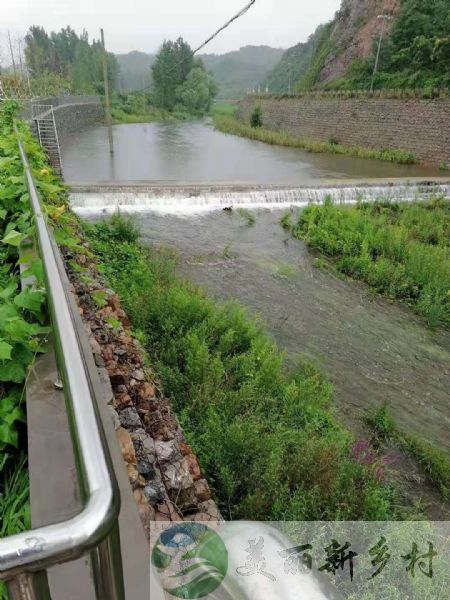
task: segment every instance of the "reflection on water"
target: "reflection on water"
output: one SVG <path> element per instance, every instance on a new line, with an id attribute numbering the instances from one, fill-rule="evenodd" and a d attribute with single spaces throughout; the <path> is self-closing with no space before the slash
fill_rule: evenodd
<path id="1" fill-rule="evenodd" d="M 148 180 L 198 182 L 244 182 L 300 185 L 332 178 L 378 178 L 440 175 L 438 171 L 412 166 L 326 154 L 312 154 L 299 149 L 278 147 L 217 132 L 206 122 L 191 122 L 161 123 L 116 125 L 113 129 L 115 153 L 112 158 L 109 153 L 107 131 L 104 126 L 97 126 L 69 137 L 62 143 L 62 156 L 65 179 L 69 182 L 119 180 L 127 181 Z"/>

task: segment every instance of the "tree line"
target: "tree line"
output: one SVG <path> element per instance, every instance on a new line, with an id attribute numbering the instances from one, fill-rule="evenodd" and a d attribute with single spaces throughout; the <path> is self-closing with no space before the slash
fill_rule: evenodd
<path id="1" fill-rule="evenodd" d="M 100 40 L 90 40 L 86 30 L 80 36 L 69 26 L 58 31 L 47 33 L 43 27 L 31 26 L 24 39 L 24 56 L 26 68 L 26 78 L 22 71 L 14 76 L 3 73 L 1 77 L 4 91 L 8 91 L 8 84 L 12 96 L 42 96 L 68 94 L 103 94 L 102 45 Z M 181 37 L 174 41 L 164 41 L 149 72 L 151 86 L 141 91 L 137 102 L 136 94 L 119 94 L 118 87 L 120 67 L 114 54 L 107 52 L 109 85 L 113 95 L 113 101 L 117 107 L 127 111 L 130 106 L 134 110 L 145 103 L 167 111 L 187 112 L 194 114 L 203 114 L 208 111 L 217 92 L 217 87 L 212 76 L 205 68 L 201 60 L 194 57 L 191 47 Z"/>

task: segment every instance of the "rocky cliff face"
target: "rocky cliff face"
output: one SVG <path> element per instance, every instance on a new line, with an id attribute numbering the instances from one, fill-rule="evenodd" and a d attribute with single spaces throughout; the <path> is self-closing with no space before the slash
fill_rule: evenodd
<path id="1" fill-rule="evenodd" d="M 333 23 L 330 44 L 332 48 L 327 56 L 324 67 L 320 70 L 319 83 L 325 83 L 345 75 L 351 63 L 357 59 L 366 59 L 372 54 L 375 40 L 379 37 L 383 21 L 377 17 L 382 14 L 387 14 L 393 18 L 384 22 L 385 33 L 389 34 L 395 18 L 399 13 L 401 8 L 401 0 L 342 0 L 341 8 L 337 14 Z"/>

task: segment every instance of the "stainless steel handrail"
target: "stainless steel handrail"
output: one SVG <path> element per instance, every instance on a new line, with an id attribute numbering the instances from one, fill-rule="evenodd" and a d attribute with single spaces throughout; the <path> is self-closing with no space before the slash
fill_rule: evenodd
<path id="1" fill-rule="evenodd" d="M 35 218 L 36 232 L 45 274 L 57 359 L 64 386 L 64 391 L 77 468 L 84 505 L 82 512 L 65 522 L 54 524 L 0 539 L 0 579 L 6 580 L 9 593 L 13 600 L 48 600 L 50 596 L 45 569 L 50 566 L 75 559 L 91 550 L 92 563 L 96 592 L 98 600 L 124 600 L 124 593 L 118 522 L 120 502 L 118 487 L 111 464 L 108 447 L 100 424 L 90 383 L 83 359 L 65 291 L 59 273 L 52 242 L 52 235 L 49 231 L 24 149 L 16 128 L 20 153 L 23 162 L 32 210 Z"/>

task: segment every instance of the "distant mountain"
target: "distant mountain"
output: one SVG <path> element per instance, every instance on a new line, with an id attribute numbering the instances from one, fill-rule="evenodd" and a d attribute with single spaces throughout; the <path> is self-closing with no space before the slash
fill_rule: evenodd
<path id="1" fill-rule="evenodd" d="M 246 93 L 247 89 L 257 87 L 269 72 L 278 62 L 283 54 L 283 50 L 264 46 L 246 46 L 239 50 L 220 55 L 214 54 L 207 54 L 199 55 L 205 66 L 214 76 L 219 88 L 218 99 L 222 101 L 236 100 Z M 154 55 L 134 51 L 127 54 L 117 54 L 116 57 L 120 67 L 119 86 L 122 91 L 141 89 L 150 85 L 151 81 L 151 67 L 155 59 Z"/>
<path id="2" fill-rule="evenodd" d="M 212 72 L 219 87 L 218 100 L 225 101 L 237 100 L 251 88 L 257 87 L 262 81 L 270 70 L 277 64 L 283 55 L 283 50 L 264 46 L 245 46 L 238 50 L 221 55 L 211 54 L 199 55 L 207 69 Z"/>
<path id="3" fill-rule="evenodd" d="M 290 48 L 284 52 L 279 62 L 271 69 L 263 80 L 261 86 L 263 90 L 267 89 L 272 93 L 285 93 L 290 91 L 294 91 L 297 83 L 307 72 L 310 66 L 314 51 L 315 41 L 319 31 L 310 37 L 307 42 L 298 44 Z"/>
<path id="4" fill-rule="evenodd" d="M 148 87 L 151 83 L 151 67 L 155 59 L 154 55 L 149 54 L 137 51 L 133 51 L 126 54 L 115 54 L 120 68 L 119 81 L 119 88 L 123 91 L 136 90 Z"/>

